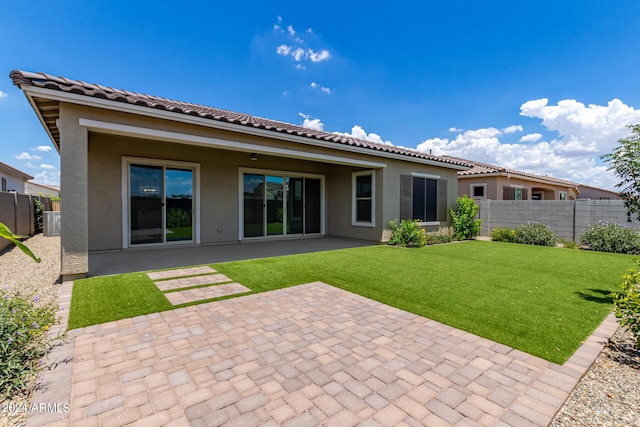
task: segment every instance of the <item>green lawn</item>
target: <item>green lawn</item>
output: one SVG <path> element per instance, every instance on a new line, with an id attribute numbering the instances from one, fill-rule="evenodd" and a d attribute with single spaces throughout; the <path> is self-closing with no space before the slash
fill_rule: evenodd
<path id="1" fill-rule="evenodd" d="M 217 264 L 212 267 L 255 292 L 261 292 L 316 281 L 320 281 L 482 336 L 558 363 L 565 362 L 611 310 L 610 290 L 618 290 L 622 274 L 634 266 L 631 256 L 483 241 L 473 241 L 416 249 L 376 246 Z M 172 306 L 143 272 L 123 275 L 77 280 L 74 285 L 69 326 L 74 328 L 168 309 Z"/>

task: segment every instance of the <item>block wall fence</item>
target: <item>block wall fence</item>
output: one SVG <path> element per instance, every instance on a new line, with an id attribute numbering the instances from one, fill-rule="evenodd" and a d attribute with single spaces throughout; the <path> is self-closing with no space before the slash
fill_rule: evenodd
<path id="1" fill-rule="evenodd" d="M 35 217 L 34 210 L 35 200 L 39 200 L 43 206 L 43 210 L 51 210 L 51 202 L 48 197 L 19 194 L 11 192 L 0 192 L 0 221 L 12 230 L 11 231 L 15 234 L 31 236 L 35 234 Z M 0 251 L 12 244 L 8 240 L 0 239 Z"/>
<path id="2" fill-rule="evenodd" d="M 530 221 L 544 223 L 554 230 L 558 238 L 579 242 L 580 236 L 588 225 L 595 224 L 599 222 L 614 222 L 640 228 L 640 222 L 635 219 L 630 223 L 627 222 L 627 213 L 623 200 L 600 200 L 578 199 L 579 200 L 527 201 L 515 201 L 481 200 L 476 201 L 480 207 L 478 217 L 482 220 L 480 236 L 490 236 L 491 230 L 498 227 L 504 227 L 515 228 Z"/>

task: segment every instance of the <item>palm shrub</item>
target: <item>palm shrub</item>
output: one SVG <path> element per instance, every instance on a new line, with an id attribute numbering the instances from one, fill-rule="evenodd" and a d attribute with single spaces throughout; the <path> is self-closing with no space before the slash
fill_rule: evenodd
<path id="1" fill-rule="evenodd" d="M 456 208 L 449 210 L 452 216 L 453 222 L 454 235 L 457 240 L 466 240 L 473 239 L 478 235 L 480 230 L 481 220 L 476 219 L 479 210 L 479 206 L 470 198 L 466 194 L 462 197 L 458 197 L 456 201 Z"/>
<path id="2" fill-rule="evenodd" d="M 420 225 L 420 220 L 402 220 L 399 226 L 396 220 L 392 220 L 389 224 L 392 232 L 392 234 L 388 244 L 393 245 L 407 247 L 424 247 L 426 244 L 426 232 Z"/>
<path id="3" fill-rule="evenodd" d="M 613 292 L 611 295 L 613 298 L 616 316 L 619 320 L 620 325 L 629 329 L 632 333 L 636 341 L 635 346 L 640 350 L 640 270 L 633 269 L 627 274 L 623 275 L 623 282 L 621 286 L 625 292 Z M 634 260 L 640 267 L 640 260 L 635 256 Z"/>
<path id="4" fill-rule="evenodd" d="M 613 222 L 606 223 L 604 222 L 599 222 L 587 227 L 580 237 L 581 242 L 592 250 L 597 251 L 630 254 L 640 254 L 640 231 L 629 226 L 617 224 Z"/>
<path id="5" fill-rule="evenodd" d="M 530 221 L 515 228 L 515 241 L 518 243 L 545 246 L 555 246 L 556 242 L 556 235 L 550 227 L 542 223 Z"/>

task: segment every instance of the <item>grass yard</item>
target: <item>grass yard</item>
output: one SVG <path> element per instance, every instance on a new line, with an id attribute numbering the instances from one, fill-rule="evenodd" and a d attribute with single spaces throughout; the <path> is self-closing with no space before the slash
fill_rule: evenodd
<path id="1" fill-rule="evenodd" d="M 376 246 L 217 264 L 212 267 L 255 292 L 261 292 L 316 281 L 321 281 L 407 311 L 418 314 L 513 347 L 557 363 L 565 362 L 612 309 L 609 291 L 618 290 L 622 274 L 634 266 L 632 256 L 494 242 L 473 241 L 416 249 Z M 144 272 L 78 280 L 74 284 L 69 324 L 73 328 L 170 309 L 171 305 Z"/>

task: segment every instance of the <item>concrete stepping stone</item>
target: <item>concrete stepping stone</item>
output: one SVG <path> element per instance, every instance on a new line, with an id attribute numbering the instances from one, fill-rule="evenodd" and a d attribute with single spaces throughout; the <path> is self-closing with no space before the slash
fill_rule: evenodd
<path id="1" fill-rule="evenodd" d="M 162 291 L 185 288 L 190 287 L 204 285 L 218 284 L 219 283 L 230 282 L 233 280 L 222 274 L 212 274 L 208 275 L 190 277 L 186 277 L 155 282 L 156 286 Z"/>
<path id="2" fill-rule="evenodd" d="M 177 305 L 196 301 L 243 293 L 252 291 L 248 288 L 238 283 L 227 284 L 198 288 L 187 290 L 168 293 L 164 294 L 173 305 Z"/>
<path id="3" fill-rule="evenodd" d="M 201 266 L 199 267 L 186 268 L 171 270 L 167 270 L 147 273 L 148 277 L 153 280 L 157 280 L 180 277 L 214 273 L 217 271 L 208 266 Z"/>

